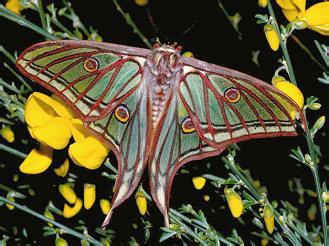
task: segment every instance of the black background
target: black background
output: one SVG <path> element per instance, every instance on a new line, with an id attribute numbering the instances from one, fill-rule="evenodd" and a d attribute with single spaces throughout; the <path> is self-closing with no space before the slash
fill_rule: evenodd
<path id="1" fill-rule="evenodd" d="M 265 9 L 260 9 L 255 1 L 222 1 L 229 13 L 239 12 L 242 17 L 239 27 L 242 34 L 241 41 L 219 8 L 216 0 L 202 1 L 159 1 L 153 0 L 150 4 L 150 11 L 162 35 L 178 41 L 185 51 L 191 51 L 196 58 L 240 71 L 269 82 L 278 65 L 277 61 L 281 56 L 281 51 L 275 52 L 270 50 L 263 33 L 262 26 L 256 24 L 255 13 L 266 13 Z M 252 140 L 238 144 L 241 149 L 236 158 L 243 168 L 251 170 L 252 176 L 268 188 L 269 199 L 283 199 L 297 205 L 298 194 L 288 192 L 288 180 L 294 177 L 301 177 L 304 188 L 314 189 L 311 173 L 306 167 L 297 165 L 288 155 L 291 149 L 299 145 L 306 151 L 305 139 L 301 134 L 297 137 Z M 209 173 L 226 178 L 228 174 L 220 158 L 215 157 L 190 163 L 184 167 L 191 174 L 178 174 L 174 181 L 171 196 L 171 207 L 178 208 L 181 204 L 191 203 L 197 210 L 202 208 L 210 224 L 227 237 L 235 227 L 248 245 L 249 240 L 259 241 L 249 233 L 258 229 L 251 223 L 252 215 L 248 212 L 242 216 L 247 226 L 242 225 L 230 215 L 228 209 L 219 209 L 226 202 L 221 198 L 222 190 L 217 195 L 209 183 L 203 191 L 195 191 L 190 180 L 193 176 Z M 96 28 L 106 42 L 128 45 L 138 47 L 145 47 L 144 43 L 134 34 L 110 1 L 73 1 L 73 6 L 84 24 Z M 328 87 L 315 79 L 321 76 L 322 70 L 290 39 L 288 45 L 298 84 L 306 98 L 312 95 L 318 96 L 323 106 L 319 111 L 312 113 L 308 116 L 310 122 L 314 122 L 316 118 L 328 111 Z M 31 176 L 20 174 L 19 184 L 31 184 L 37 195 L 19 202 L 42 213 L 50 198 L 61 209 L 64 201 L 57 192 L 57 185 L 65 181 L 53 174 L 52 167 L 40 175 Z M 116 210 L 109 227 L 115 231 L 115 244 L 126 244 L 130 236 L 135 237 L 139 243 L 143 243 L 143 231 L 133 196 Z M 7 20 L 0 18 L 1 44 L 12 52 L 20 52 L 29 45 L 44 40 L 42 36 Z M 44 223 L 16 209 L 9 211 L 4 207 L 0 207 L 0 226 L 4 226 L 11 231 L 10 227 L 15 225 L 19 228 L 27 227 L 29 236 L 28 241 L 43 244 L 54 239 L 41 237 Z M 112 187 L 100 174 L 105 168 L 91 171 L 72 165 L 70 170 L 79 176 L 75 189 L 79 197 L 82 197 L 83 185 L 86 182 L 97 184 L 98 198 L 104 198 L 111 194 Z M 146 8 L 137 6 L 133 1 L 119 1 L 124 10 L 129 13 L 140 29 L 149 40 L 154 40 L 155 36 L 147 16 Z M 19 173 L 18 167 L 22 160 L 9 154 L 1 152 L 1 162 L 6 166 L 0 170 L 0 182 L 12 187 L 18 185 L 11 180 L 14 174 Z M 162 216 L 153 203 L 149 205 L 147 218 L 154 226 L 151 230 L 151 244 L 156 244 L 160 236 L 162 223 Z M 82 210 L 76 218 L 85 220 L 92 234 L 95 227 L 100 225 L 104 218 L 98 207 L 94 206 L 90 211 Z M 297 31 L 296 36 L 320 58 L 313 43 L 314 38 L 325 44 L 326 37 L 309 30 Z M 28 137 L 25 125 L 17 124 L 14 128 L 17 140 L 11 145 L 27 153 L 37 144 L 32 142 L 27 146 L 20 144 L 20 136 Z M 329 164 L 324 145 L 328 143 L 327 130 L 325 126 L 317 136 L 316 141 L 321 146 L 324 158 L 320 165 Z M 300 206 L 300 218 L 308 222 L 305 212 L 311 203 L 317 200 L 308 197 L 307 203 Z M 52 166 L 57 167 L 67 156 L 66 151 L 57 151 Z M 260 50 L 259 61 L 260 67 L 251 61 L 252 50 Z M 39 24 L 38 16 L 30 11 L 22 11 L 25 16 Z M 56 220 L 70 226 L 76 226 L 76 219 L 66 220 L 56 216 Z M 181 38 L 180 34 L 194 22 L 198 22 L 190 32 Z M 0 76 L 9 81 L 13 78 L 2 67 Z M 276 12 L 281 23 L 286 22 L 276 5 Z M 144 188 L 148 191 L 148 180 L 146 172 L 143 179 Z M 322 180 L 328 177 L 328 172 L 320 168 Z M 202 199 L 205 194 L 210 195 L 211 199 L 208 203 Z M 64 236 L 74 244 L 78 242 L 74 237 Z M 45 92 L 41 87 L 34 84 L 33 89 Z M 132 223 L 139 225 L 137 231 L 131 227 Z M 205 165 L 212 162 L 212 167 L 208 170 Z M 173 240 L 168 242 L 179 244 L 179 241 Z M 320 223 L 317 213 L 316 224 Z M 116 159 L 112 155 L 113 164 Z M 309 1 L 310 5 L 316 1 Z M 212 213 L 212 208 L 216 213 Z"/>

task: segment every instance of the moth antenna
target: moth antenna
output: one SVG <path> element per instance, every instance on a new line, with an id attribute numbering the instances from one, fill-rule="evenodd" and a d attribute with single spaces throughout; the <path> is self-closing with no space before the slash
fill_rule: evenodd
<path id="1" fill-rule="evenodd" d="M 194 29 L 199 20 L 194 20 L 191 25 L 180 34 L 181 39 L 183 37 Z"/>
<path id="2" fill-rule="evenodd" d="M 153 16 L 151 15 L 150 4 L 150 0 L 149 3 L 147 6 L 147 13 L 150 24 L 151 24 L 154 35 L 156 38 L 156 43 L 162 44 L 161 43 L 159 37 L 160 35 L 161 37 L 161 34 L 158 27 L 155 22 Z"/>

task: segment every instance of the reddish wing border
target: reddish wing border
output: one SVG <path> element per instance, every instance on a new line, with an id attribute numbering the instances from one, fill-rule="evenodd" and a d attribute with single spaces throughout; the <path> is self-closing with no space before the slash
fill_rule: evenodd
<path id="1" fill-rule="evenodd" d="M 28 78 L 40 84 L 44 87 L 49 90 L 62 99 L 69 105 L 77 116 L 84 121 L 93 121 L 106 115 L 111 109 L 111 103 L 102 111 L 101 115 L 94 117 L 85 115 L 81 113 L 71 101 L 62 95 L 62 91 L 58 91 L 53 87 L 47 84 L 50 82 L 45 82 L 41 79 L 31 74 L 25 70 L 26 69 L 17 62 L 22 59 L 26 53 L 30 52 L 37 48 L 54 45 L 62 45 L 63 47 L 59 49 L 86 48 L 92 48 L 97 49 L 101 52 L 107 52 L 115 54 L 123 57 L 123 58 L 112 64 L 111 68 L 117 69 L 122 64 L 122 60 L 132 60 L 140 65 L 139 61 L 133 58 L 129 58 L 129 56 L 133 56 L 145 58 L 150 54 L 151 50 L 146 49 L 114 44 L 106 43 L 101 43 L 90 41 L 61 40 L 59 41 L 47 41 L 38 43 L 31 46 L 26 49 L 21 53 L 16 62 L 16 66 L 21 73 Z M 98 81 L 103 73 L 98 73 L 95 79 Z M 136 75 L 142 73 L 143 68 L 140 67 Z M 95 72 L 88 75 L 88 76 L 92 76 L 96 74 Z M 60 75 L 55 74 L 53 79 Z M 37 57 L 42 59 L 42 55 Z M 50 51 L 47 55 L 52 53 Z M 32 59 L 29 63 L 30 63 L 34 60 Z M 65 90 L 69 88 L 70 84 L 66 89 Z M 129 91 L 128 94 L 133 92 Z M 83 54 L 79 54 L 79 55 L 83 56 Z M 39 71 L 41 71 L 45 68 L 43 68 Z"/>

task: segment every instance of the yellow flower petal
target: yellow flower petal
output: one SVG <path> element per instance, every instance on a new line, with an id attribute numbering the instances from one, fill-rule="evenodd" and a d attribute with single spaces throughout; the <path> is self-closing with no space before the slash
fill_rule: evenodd
<path id="1" fill-rule="evenodd" d="M 62 165 L 57 168 L 54 169 L 54 173 L 55 172 L 57 176 L 64 177 L 65 177 L 69 169 L 69 160 L 67 159 L 66 158 Z"/>
<path id="2" fill-rule="evenodd" d="M 292 22 L 297 19 L 297 18 L 300 13 L 298 10 L 285 10 L 283 9 L 282 11 L 284 15 L 289 22 Z"/>
<path id="3" fill-rule="evenodd" d="M 203 188 L 206 182 L 206 179 L 203 177 L 194 177 L 192 180 L 193 184 L 195 188 L 195 189 L 200 190 Z"/>
<path id="4" fill-rule="evenodd" d="M 4 139 L 8 142 L 10 143 L 14 142 L 15 138 L 13 131 L 8 127 L 3 127 L 1 130 L 1 134 Z"/>
<path id="5" fill-rule="evenodd" d="M 33 149 L 26 158 L 20 166 L 19 168 L 22 173 L 29 174 L 38 174 L 44 172 L 50 165 L 52 161 L 52 159 L 53 149 L 48 146 L 42 145 L 41 144 L 40 149 Z"/>
<path id="6" fill-rule="evenodd" d="M 54 99 L 49 98 L 48 96 L 41 93 L 36 92 L 32 94 L 31 94 L 28 99 L 25 106 L 25 120 L 27 124 L 31 127 L 35 127 L 43 125 L 48 122 L 52 119 L 57 116 L 57 115 L 56 111 L 52 108 L 50 101 Z"/>
<path id="7" fill-rule="evenodd" d="M 305 10 L 306 4 L 306 0 L 276 0 L 276 2 L 282 9 L 287 10 L 296 10 L 300 12 L 304 12 Z"/>
<path id="8" fill-rule="evenodd" d="M 63 118 L 69 119 L 73 119 L 75 116 L 71 109 L 70 110 L 66 103 L 61 100 L 60 98 L 53 94 L 51 97 L 55 102 L 52 103 L 52 106 L 58 115 L 59 116 Z"/>
<path id="9" fill-rule="evenodd" d="M 99 141 L 93 137 L 88 137 L 86 138 L 81 140 L 75 143 L 70 145 L 69 150 L 69 155 L 74 162 L 75 163 L 83 166 L 89 169 L 95 169 L 99 167 L 101 165 L 108 154 L 108 148 Z"/>
<path id="10" fill-rule="evenodd" d="M 107 215 L 109 212 L 111 207 L 110 202 L 106 199 L 100 199 L 100 201 L 99 201 L 101 209 L 104 215 Z"/>
<path id="11" fill-rule="evenodd" d="M 270 24 L 266 24 L 264 27 L 264 31 L 265 35 L 270 47 L 273 51 L 277 51 L 279 47 L 280 43 L 280 38 L 274 27 Z"/>
<path id="12" fill-rule="evenodd" d="M 18 15 L 21 15 L 21 10 L 25 9 L 24 8 L 24 7 L 20 2 L 19 0 L 8 0 L 5 5 L 6 8 Z"/>
<path id="13" fill-rule="evenodd" d="M 269 233 L 272 234 L 274 230 L 274 218 L 273 211 L 272 207 L 268 204 L 266 205 L 265 205 L 264 209 L 264 213 L 263 215 L 265 223 L 266 228 Z"/>
<path id="14" fill-rule="evenodd" d="M 71 120 L 71 130 L 74 140 L 77 142 L 85 138 L 91 134 L 88 134 L 87 129 L 83 126 L 83 122 L 79 119 L 75 118 Z"/>
<path id="15" fill-rule="evenodd" d="M 67 184 L 62 184 L 58 186 L 59 191 L 61 194 L 69 203 L 74 204 L 76 202 L 77 198 L 77 197 L 73 189 L 71 184 L 69 183 L 65 183 Z"/>
<path id="16" fill-rule="evenodd" d="M 258 0 L 258 5 L 263 8 L 265 8 L 267 6 L 268 2 L 268 0 Z"/>
<path id="17" fill-rule="evenodd" d="M 141 215 L 145 215 L 145 214 L 147 210 L 147 201 L 145 196 L 142 191 L 137 191 L 135 196 L 136 204 Z"/>
<path id="18" fill-rule="evenodd" d="M 148 0 L 135 0 L 135 3 L 140 6 L 144 6 L 148 4 Z"/>
<path id="19" fill-rule="evenodd" d="M 237 218 L 240 217 L 243 211 L 244 207 L 241 197 L 233 190 L 230 188 L 225 188 L 224 191 L 227 202 L 229 206 L 229 208 L 233 216 L 233 217 Z"/>
<path id="20" fill-rule="evenodd" d="M 329 2 L 323 2 L 315 4 L 314 5 L 307 9 L 305 13 L 299 18 L 303 20 L 308 24 L 309 28 L 320 33 L 324 35 L 329 35 Z"/>
<path id="21" fill-rule="evenodd" d="M 90 184 L 86 183 L 85 185 L 84 183 L 84 208 L 88 210 L 89 209 L 92 207 L 95 201 L 96 197 L 96 186 L 94 184 Z"/>
<path id="22" fill-rule="evenodd" d="M 285 80 L 283 77 L 279 76 L 276 80 L 272 80 L 273 85 L 278 89 L 284 93 L 288 96 L 302 109 L 302 108 L 304 104 L 304 98 L 302 93 L 298 88 L 298 87 L 291 83 Z M 296 111 L 294 110 L 290 112 L 291 117 L 294 119 L 295 119 L 296 115 Z M 280 81 L 280 77 L 282 78 Z"/>
<path id="23" fill-rule="evenodd" d="M 82 200 L 78 198 L 77 198 L 75 203 L 73 207 L 69 206 L 68 204 L 64 204 L 63 215 L 66 218 L 70 218 L 74 216 L 81 210 L 82 206 Z"/>
<path id="24" fill-rule="evenodd" d="M 39 142 L 49 146 L 55 149 L 63 149 L 68 143 L 71 137 L 72 136 L 71 131 L 70 121 L 66 119 L 59 117 L 55 117 L 47 123 L 41 126 L 33 128 L 32 131 L 33 135 Z"/>

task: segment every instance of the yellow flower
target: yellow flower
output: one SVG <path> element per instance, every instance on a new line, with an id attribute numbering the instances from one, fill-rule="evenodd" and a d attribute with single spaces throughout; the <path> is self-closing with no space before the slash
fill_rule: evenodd
<path id="1" fill-rule="evenodd" d="M 88 210 L 89 209 L 92 207 L 95 201 L 96 197 L 96 188 L 94 184 L 90 184 L 86 183 L 85 185 L 84 183 L 84 208 Z"/>
<path id="2" fill-rule="evenodd" d="M 67 159 L 66 158 L 62 165 L 57 168 L 54 169 L 54 173 L 55 172 L 57 176 L 64 177 L 65 177 L 69 169 L 69 160 Z"/>
<path id="3" fill-rule="evenodd" d="M 195 189 L 200 190 L 203 188 L 206 182 L 206 179 L 203 177 L 199 177 L 201 176 L 192 178 L 193 186 L 194 184 Z"/>
<path id="4" fill-rule="evenodd" d="M 111 206 L 110 202 L 106 199 L 100 199 L 99 204 L 100 202 L 101 211 L 102 209 L 103 214 L 107 215 L 110 211 Z"/>
<path id="5" fill-rule="evenodd" d="M 147 201 L 145 196 L 143 192 L 139 191 L 137 191 L 135 195 L 136 204 L 141 215 L 145 215 L 145 214 L 147 210 Z"/>
<path id="6" fill-rule="evenodd" d="M 182 56 L 187 57 L 193 57 L 194 56 L 192 52 L 186 51 L 188 52 L 184 52 Z"/>
<path id="7" fill-rule="evenodd" d="M 99 141 L 93 137 L 87 137 L 74 143 L 70 145 L 69 150 L 69 155 L 75 164 L 83 166 L 89 169 L 95 169 L 99 167 L 101 165 L 108 154 L 108 148 L 103 144 Z"/>
<path id="8" fill-rule="evenodd" d="M 274 218 L 273 211 L 272 207 L 268 204 L 266 204 L 264 208 L 263 215 L 265 223 L 266 228 L 269 233 L 272 234 L 274 230 Z"/>
<path id="9" fill-rule="evenodd" d="M 305 26 L 323 35 L 329 35 L 329 2 L 325 1 L 326 2 L 322 2 L 312 5 L 310 8 L 306 9 L 306 0 L 276 0 L 277 4 L 282 8 L 283 13 L 287 19 L 291 22 L 295 21 L 296 22 L 304 22 L 308 25 Z"/>
<path id="10" fill-rule="evenodd" d="M 268 2 L 268 0 L 258 0 L 258 5 L 263 8 L 265 8 L 267 6 Z"/>
<path id="11" fill-rule="evenodd" d="M 77 197 L 73 189 L 71 184 L 69 183 L 65 183 L 67 184 L 63 184 L 59 185 L 59 191 L 64 198 L 70 203 L 72 204 L 76 203 Z"/>
<path id="12" fill-rule="evenodd" d="M 8 127 L 3 127 L 1 130 L 1 134 L 4 139 L 8 142 L 10 143 L 14 142 L 15 138 L 13 131 Z"/>
<path id="13" fill-rule="evenodd" d="M 24 8 L 24 7 L 20 1 L 21 0 L 8 0 L 5 5 L 6 8 L 18 15 L 21 15 L 21 10 L 25 9 Z"/>
<path id="14" fill-rule="evenodd" d="M 66 218 L 70 218 L 74 216 L 81 210 L 82 206 L 82 200 L 78 198 L 77 198 L 73 207 L 69 206 L 68 204 L 64 204 L 63 215 Z"/>
<path id="15" fill-rule="evenodd" d="M 50 165 L 52 161 L 53 149 L 45 145 L 40 145 L 40 149 L 33 149 L 28 155 L 22 163 L 19 168 L 22 173 L 29 174 L 38 174 L 44 172 Z"/>
<path id="16" fill-rule="evenodd" d="M 148 4 L 148 0 L 135 0 L 135 3 L 140 6 L 144 6 Z"/>
<path id="17" fill-rule="evenodd" d="M 71 145 L 69 149 L 69 154 L 74 162 L 75 163 L 90 169 L 95 169 L 100 166 L 107 155 L 108 155 L 109 149 L 95 138 L 89 135 L 83 125 L 82 121 L 76 118 L 72 111 L 57 97 L 55 96 L 50 97 L 44 94 L 36 92 L 30 95 L 25 106 L 25 120 L 28 126 L 28 129 L 32 137 L 34 138 L 44 145 L 46 145 L 54 149 L 62 149 L 66 147 L 72 136 L 76 142 Z M 60 168 L 55 169 L 55 173 L 59 176 L 65 177 L 69 165 L 67 160 Z"/>
<path id="18" fill-rule="evenodd" d="M 229 206 L 229 208 L 233 216 L 233 217 L 237 218 L 240 217 L 243 211 L 244 207 L 241 197 L 232 189 L 230 188 L 225 188 L 224 191 L 225 196 Z"/>
<path id="19" fill-rule="evenodd" d="M 298 88 L 298 87 L 286 80 L 281 76 L 274 76 L 272 80 L 272 84 L 278 89 L 283 92 L 288 96 L 302 109 L 304 104 L 304 97 L 302 93 Z M 294 110 L 290 112 L 291 117 L 294 119 L 296 116 L 296 111 Z"/>
<path id="20" fill-rule="evenodd" d="M 61 238 L 58 236 L 55 240 L 55 246 L 68 246 L 68 244 L 66 240 L 62 238 Z"/>
<path id="21" fill-rule="evenodd" d="M 270 47 L 273 51 L 277 51 L 279 47 L 280 43 L 280 38 L 274 27 L 270 24 L 268 23 L 264 26 L 264 30 L 265 36 L 268 42 Z"/>

